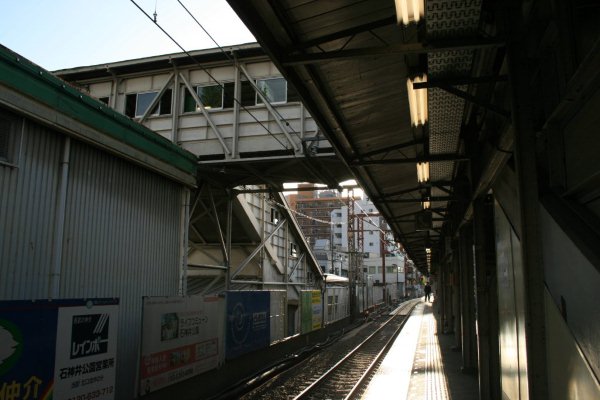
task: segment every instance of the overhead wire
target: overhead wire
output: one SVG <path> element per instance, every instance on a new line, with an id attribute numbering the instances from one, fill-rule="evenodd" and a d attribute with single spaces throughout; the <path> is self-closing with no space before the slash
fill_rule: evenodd
<path id="1" fill-rule="evenodd" d="M 154 18 L 150 17 L 134 0 L 129 0 L 151 21 L 174 43 L 191 59 L 216 83 L 224 90 L 224 85 L 215 78 L 207 69 L 203 67 L 201 63 L 172 37 L 163 27 L 159 25 L 157 21 L 156 4 L 155 7 Z M 230 61 L 235 65 L 236 61 L 226 52 L 183 3 L 179 0 L 176 0 L 180 5 L 212 41 L 225 56 Z M 339 224 L 347 225 L 349 222 L 335 222 L 318 219 L 289 208 L 288 205 L 275 202 L 278 205 L 297 215 L 307 218 L 316 222 L 332 225 Z M 260 121 L 234 96 L 233 100 L 270 134 L 283 148 L 287 149 L 287 146 L 283 143 Z M 379 225 L 374 222 L 372 218 L 362 207 L 356 200 L 355 203 L 361 210 L 364 215 L 369 219 L 368 223 L 374 227 L 383 234 L 384 242 L 388 244 L 396 245 L 397 243 L 386 238 L 386 233 Z M 277 115 L 285 123 L 296 136 L 301 137 L 275 107 L 271 107 Z M 345 206 L 347 205 L 340 199 L 340 202 Z M 272 106 L 268 99 L 264 99 Z"/>
<path id="2" fill-rule="evenodd" d="M 213 37 L 195 17 L 189 10 L 180 0 L 176 0 L 181 6 L 196 23 L 206 34 L 220 50 L 231 62 L 235 64 L 236 62 L 219 44 Z M 289 127 L 293 134 L 300 138 L 300 134 L 295 131 L 286 118 L 282 116 L 278 110 L 272 106 L 271 102 L 266 99 L 269 104 L 280 119 L 285 122 L 286 126 Z"/>
<path id="3" fill-rule="evenodd" d="M 196 58 L 182 46 L 154 19 L 143 9 L 141 8 L 135 0 L 129 0 L 153 23 L 174 43 L 191 59 L 219 86 L 224 90 L 225 90 L 224 84 L 217 80 Z M 233 96 L 233 100 L 245 111 L 270 135 L 287 151 L 288 147 L 272 133 L 264 123 L 257 119 L 257 117 L 240 102 L 240 100 Z"/>
<path id="4" fill-rule="evenodd" d="M 156 13 L 156 6 L 154 19 L 140 7 L 135 0 L 129 0 L 151 21 L 174 43 L 191 59 L 218 85 L 225 91 L 224 85 L 219 81 L 190 53 L 176 40 L 157 22 Z M 227 53 L 204 27 L 181 1 L 176 0 L 181 6 L 196 23 L 202 29 L 229 61 L 235 64 L 235 60 Z M 256 116 L 234 96 L 233 100 L 270 134 L 283 148 L 287 149 L 287 146 L 278 139 L 262 122 L 258 120 Z M 291 209 L 285 205 L 278 203 L 281 206 L 298 215 L 322 223 L 332 225 L 337 224 L 330 221 L 321 220 L 307 215 Z M 369 220 L 369 224 L 373 226 L 382 233 L 385 239 L 386 232 L 379 227 L 373 220 L 371 216 L 356 201 L 356 205 L 360 208 L 363 213 Z M 299 135 L 290 124 L 279 112 L 276 108 L 272 108 L 291 130 L 295 135 L 299 137 Z M 396 244 L 395 241 L 384 239 L 386 243 Z M 347 222 L 341 222 L 341 224 L 347 224 Z M 272 106 L 266 97 L 265 99 Z"/>
<path id="5" fill-rule="evenodd" d="M 319 219 L 290 208 L 288 204 L 283 204 L 270 198 L 269 202 L 279 206 L 294 214 L 299 216 L 310 220 L 319 223 L 332 226 L 337 225 L 348 225 L 348 222 L 342 221 L 330 221 Z M 374 231 L 378 231 L 383 234 L 384 238 L 384 242 L 389 245 L 396 246 L 397 242 L 386 237 L 386 233 L 378 224 L 374 222 L 369 214 L 360 205 L 357 201 L 353 200 L 358 207 L 360 208 L 364 215 L 368 217 L 369 219 L 368 223 L 374 227 L 375 227 Z M 341 198 L 337 198 L 343 207 L 348 207 Z M 267 199 L 267 195 L 260 195 L 263 199 Z"/>

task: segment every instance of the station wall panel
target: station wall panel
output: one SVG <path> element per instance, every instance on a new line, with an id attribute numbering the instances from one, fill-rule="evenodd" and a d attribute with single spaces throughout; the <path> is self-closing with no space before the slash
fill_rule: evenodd
<path id="1" fill-rule="evenodd" d="M 600 285 L 600 273 L 583 255 L 545 209 L 541 208 L 540 217 L 543 251 L 545 280 L 553 302 L 555 306 L 561 309 L 569 329 L 581 347 L 597 376 L 600 376 L 600 353 L 598 349 L 598 337 L 600 337 L 600 302 L 589 300 L 598 298 L 598 289 Z"/>

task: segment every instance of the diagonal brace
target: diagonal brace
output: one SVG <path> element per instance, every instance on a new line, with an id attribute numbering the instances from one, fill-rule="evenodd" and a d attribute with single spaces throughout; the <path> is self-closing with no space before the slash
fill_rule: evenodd
<path id="1" fill-rule="evenodd" d="M 273 230 L 252 252 L 248 257 L 241 262 L 235 271 L 231 276 L 230 279 L 234 279 L 249 263 L 258 253 L 258 252 L 264 248 L 267 243 L 280 228 L 284 226 L 287 221 L 283 218 L 276 226 Z"/>

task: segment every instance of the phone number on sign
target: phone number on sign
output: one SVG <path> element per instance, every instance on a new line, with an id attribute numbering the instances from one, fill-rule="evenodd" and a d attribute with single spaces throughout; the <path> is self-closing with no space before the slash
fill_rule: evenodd
<path id="1" fill-rule="evenodd" d="M 88 393 L 76 396 L 69 398 L 69 400 L 88 400 L 95 399 L 101 396 L 111 394 L 113 393 L 113 386 L 108 387 L 96 390 L 93 391 Z"/>

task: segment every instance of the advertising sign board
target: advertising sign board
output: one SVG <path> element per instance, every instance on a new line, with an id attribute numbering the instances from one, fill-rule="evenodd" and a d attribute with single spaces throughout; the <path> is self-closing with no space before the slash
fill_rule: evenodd
<path id="1" fill-rule="evenodd" d="M 198 296 L 178 297 L 144 297 L 142 348 L 140 371 L 140 394 L 145 394 L 186 379 L 217 367 L 222 358 L 222 345 L 219 338 L 223 336 L 223 319 L 224 299 L 214 296 L 208 297 Z"/>
<path id="2" fill-rule="evenodd" d="M 0 301 L 0 399 L 113 399 L 116 366 L 118 299 L 60 299 L 62 300 L 12 301 Z"/>
<path id="3" fill-rule="evenodd" d="M 227 298 L 226 341 L 226 355 L 228 359 L 234 358 L 251 351 L 266 347 L 270 344 L 270 293 L 267 291 L 227 291 Z"/>
<path id="4" fill-rule="evenodd" d="M 301 291 L 301 333 L 307 333 L 321 328 L 322 320 L 321 292 L 318 290 Z"/>

